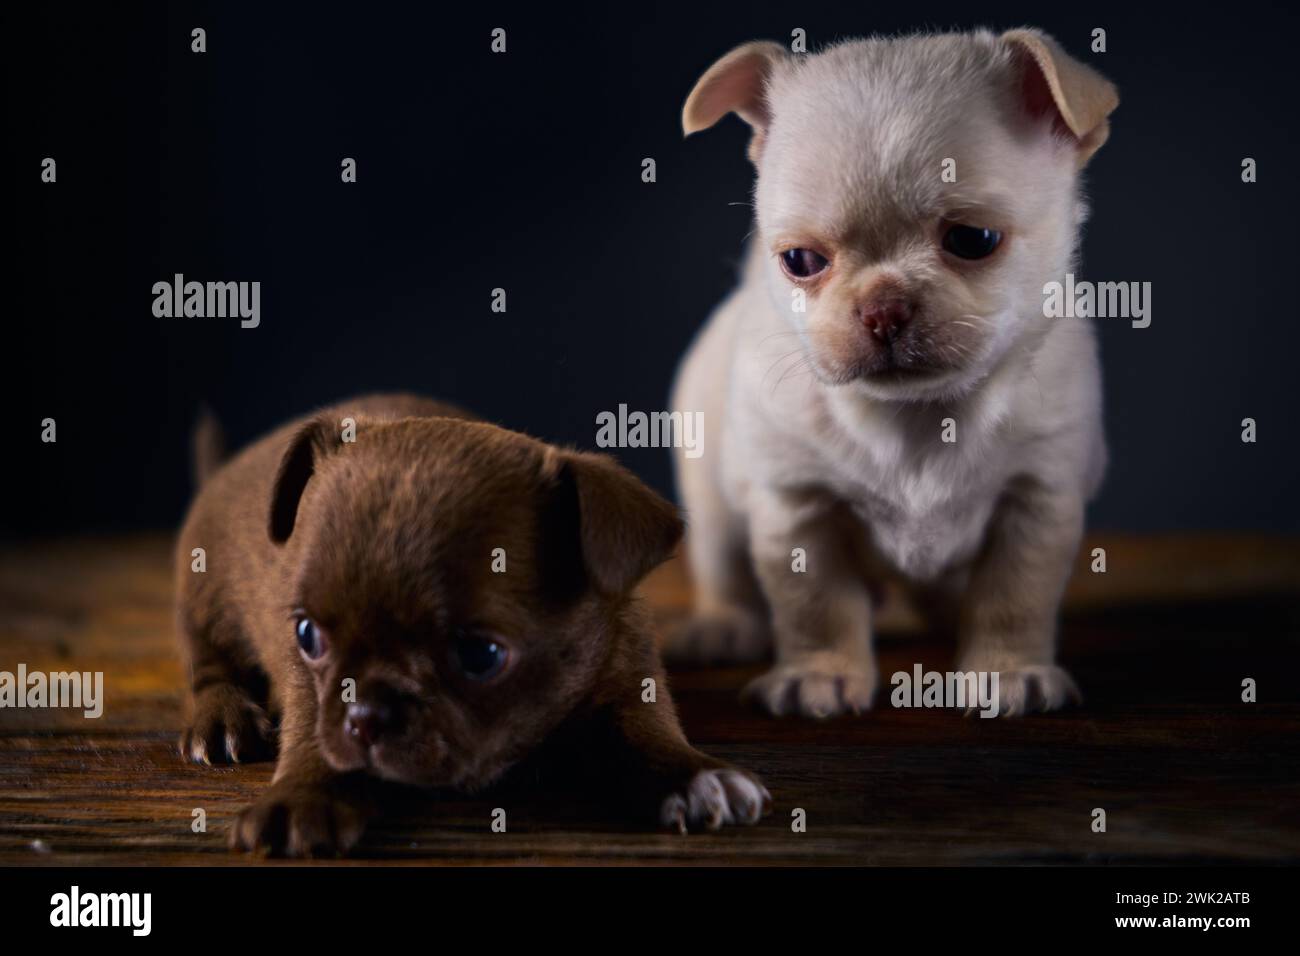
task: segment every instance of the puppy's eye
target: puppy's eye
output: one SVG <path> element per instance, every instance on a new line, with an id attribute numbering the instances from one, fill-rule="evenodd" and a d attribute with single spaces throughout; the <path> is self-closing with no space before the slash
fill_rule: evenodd
<path id="1" fill-rule="evenodd" d="M 306 617 L 299 617 L 296 622 L 295 631 L 298 644 L 304 656 L 311 660 L 318 660 L 325 653 L 325 643 L 318 627 L 312 620 Z"/>
<path id="2" fill-rule="evenodd" d="M 987 257 L 999 246 L 1002 237 L 999 232 L 984 228 L 956 224 L 949 227 L 943 237 L 943 248 L 961 259 L 975 260 Z"/>
<path id="3" fill-rule="evenodd" d="M 487 681 L 499 674 L 506 665 L 509 653 L 506 647 L 489 637 L 474 635 L 462 635 L 455 640 L 454 650 L 456 663 L 463 674 L 472 680 L 479 681 Z"/>
<path id="4" fill-rule="evenodd" d="M 817 274 L 824 270 L 828 264 L 828 260 L 817 252 L 802 248 L 797 248 L 784 251 L 780 256 L 782 265 L 786 272 L 794 278 L 808 278 Z"/>

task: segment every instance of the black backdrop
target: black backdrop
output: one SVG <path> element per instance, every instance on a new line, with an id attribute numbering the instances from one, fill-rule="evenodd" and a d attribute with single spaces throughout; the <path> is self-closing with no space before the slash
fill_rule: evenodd
<path id="1" fill-rule="evenodd" d="M 685 142 L 678 127 L 681 103 L 698 74 L 735 43 L 805 29 L 813 47 L 846 36 L 924 28 L 1040 25 L 1119 84 L 1122 97 L 1110 141 L 1089 166 L 1093 212 L 1084 247 L 1084 278 L 1153 282 L 1151 328 L 1101 321 L 1112 467 L 1091 524 L 1115 529 L 1224 528 L 1298 531 L 1294 360 L 1300 341 L 1293 295 L 1296 226 L 1294 15 L 1254 5 L 1237 10 L 1095 4 L 1056 8 L 1026 4 L 794 5 L 750 2 L 720 4 L 550 5 L 100 4 L 91 11 L 56 3 L 5 14 L 5 160 L 16 253 L 8 257 L 4 531 L 20 535 L 174 525 L 188 498 L 187 434 L 201 400 L 213 405 L 237 444 L 317 404 L 373 389 L 408 389 L 453 399 L 496 421 L 556 441 L 592 447 L 599 410 L 664 408 L 673 367 L 695 330 L 731 285 L 749 219 L 746 131 L 736 118 Z M 244 331 L 235 320 L 154 319 L 151 285 L 178 272 L 197 279 L 261 281 L 262 326 Z M 622 450 L 620 458 L 661 490 L 671 491 L 666 451 Z M 359 183 L 340 183 L 342 157 L 358 159 Z M 1088 53 L 1092 28 L 1107 29 L 1108 53 Z M 1240 442 L 1240 420 L 1259 420 L 1258 444 Z M 1259 160 L 1259 183 L 1240 182 L 1244 156 Z M 489 52 L 491 28 L 507 29 L 508 53 Z M 40 183 L 40 161 L 57 158 L 58 183 Z M 57 419 L 58 443 L 40 443 L 40 420 Z M 208 53 L 190 53 L 190 30 L 206 28 Z M 492 288 L 507 289 L 508 313 L 489 311 Z M 641 182 L 642 158 L 657 159 L 658 182 Z"/>

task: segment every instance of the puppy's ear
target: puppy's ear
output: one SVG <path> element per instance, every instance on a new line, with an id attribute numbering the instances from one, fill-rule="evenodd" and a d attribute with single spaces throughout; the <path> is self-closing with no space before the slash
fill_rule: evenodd
<path id="1" fill-rule="evenodd" d="M 1037 30 L 1019 29 L 1004 33 L 1001 39 L 1015 50 L 1021 61 L 1023 94 L 1027 109 L 1036 114 L 1054 112 L 1060 127 L 1069 132 L 1078 142 L 1078 167 L 1082 168 L 1109 136 L 1108 115 L 1120 104 L 1116 87 L 1091 67 L 1069 56 L 1050 36 Z"/>
<path id="2" fill-rule="evenodd" d="M 273 484 L 268 525 L 270 539 L 277 544 L 286 542 L 293 532 L 300 501 L 309 480 L 314 473 L 320 458 L 338 448 L 341 443 L 341 436 L 332 423 L 324 419 L 315 419 L 305 424 L 293 437 L 283 457 Z"/>
<path id="3" fill-rule="evenodd" d="M 651 570 L 669 557 L 683 534 L 683 523 L 676 508 L 607 456 L 549 449 L 542 471 L 551 482 L 550 502 L 544 535 L 553 545 L 547 549 L 547 561 L 562 563 L 567 549 L 558 543 L 566 539 L 572 543 L 574 561 L 579 563 L 587 581 L 598 591 L 607 595 L 620 595 L 629 591 Z M 557 578 L 563 569 L 555 568 Z"/>
<path id="4" fill-rule="evenodd" d="M 712 65 L 697 82 L 687 99 L 683 109 L 682 120 L 684 134 L 688 135 L 711 127 L 729 112 L 735 112 L 755 130 L 749 149 L 750 160 L 757 161 L 763 136 L 771 120 L 767 99 L 767 82 L 774 68 L 789 56 L 783 46 L 769 41 L 754 41 L 733 49 Z"/>

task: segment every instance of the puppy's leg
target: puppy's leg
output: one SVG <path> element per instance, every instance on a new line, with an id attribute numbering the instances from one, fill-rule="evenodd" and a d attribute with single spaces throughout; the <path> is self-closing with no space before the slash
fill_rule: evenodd
<path id="1" fill-rule="evenodd" d="M 1084 507 L 1080 496 L 1049 492 L 1039 486 L 1021 486 L 1003 500 L 994 516 L 984 549 L 974 564 L 960 614 L 958 670 L 999 673 L 999 713 L 1006 715 L 1058 708 L 1080 694 L 1070 676 L 1054 663 L 1058 607 L 1082 536 Z"/>
<path id="2" fill-rule="evenodd" d="M 672 661 L 695 663 L 750 661 L 762 659 L 772 648 L 766 607 L 749 561 L 744 528 L 739 518 L 730 514 L 726 505 L 715 491 L 687 498 L 691 523 L 686 543 L 694 590 L 693 614 L 679 629 L 669 634 L 664 644 L 664 655 Z"/>
<path id="3" fill-rule="evenodd" d="M 767 610 L 749 560 L 745 518 L 730 505 L 724 492 L 726 462 L 736 458 L 726 452 L 728 377 L 723 371 L 731 365 L 733 327 L 740 316 L 733 302 L 716 314 L 684 360 L 671 396 L 672 408 L 687 414 L 700 413 L 713 438 L 694 458 L 685 447 L 673 446 L 675 479 L 688 522 L 686 547 L 694 588 L 693 614 L 678 631 L 668 634 L 664 646 L 665 655 L 673 660 L 693 663 L 758 660 L 770 653 L 771 641 Z"/>
<path id="4" fill-rule="evenodd" d="M 870 708 L 878 680 L 871 640 L 871 598 L 844 522 L 849 519 L 820 497 L 756 489 L 751 501 L 751 544 L 755 566 L 772 611 L 776 648 L 775 668 L 746 687 L 745 695 L 775 715 L 794 713 L 821 718 Z"/>
<path id="5" fill-rule="evenodd" d="M 717 829 L 726 824 L 753 825 L 771 810 L 771 795 L 756 776 L 696 750 L 687 741 L 681 728 L 661 669 L 655 674 L 657 689 L 655 702 L 642 701 L 639 681 L 625 680 L 628 692 L 606 710 L 601 719 L 607 744 L 596 754 L 603 772 L 616 771 L 616 787 L 637 816 L 656 818 L 660 825 L 685 833 L 693 829 Z"/>
<path id="6" fill-rule="evenodd" d="M 241 649 L 246 646 L 235 624 L 221 619 L 202 619 L 183 604 L 178 629 L 185 659 L 189 662 L 191 695 L 190 719 L 178 742 L 181 755 L 188 760 L 201 763 L 251 761 L 269 757 L 273 751 L 271 722 L 264 708 L 257 702 L 265 683 L 256 666 Z"/>
<path id="7" fill-rule="evenodd" d="M 362 772 L 341 774 L 328 767 L 316 744 L 315 729 L 316 700 L 308 678 L 300 674 L 286 682 L 283 723 L 281 729 L 280 755 L 270 787 L 250 806 L 239 814 L 228 837 L 233 849 L 265 852 L 274 856 L 307 857 L 333 856 L 346 852 L 358 842 L 375 810 L 373 784 Z"/>

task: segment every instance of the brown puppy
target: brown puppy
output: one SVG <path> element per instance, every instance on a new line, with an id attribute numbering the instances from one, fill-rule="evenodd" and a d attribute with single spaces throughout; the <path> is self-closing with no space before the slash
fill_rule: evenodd
<path id="1" fill-rule="evenodd" d="M 683 530 L 674 508 L 605 456 L 564 451 L 471 418 L 451 406 L 409 396 L 374 396 L 339 405 L 277 430 L 205 477 L 178 541 L 178 627 L 192 670 L 193 713 L 180 745 L 188 760 L 241 760 L 267 752 L 273 730 L 268 711 L 280 714 L 278 765 L 270 789 L 237 819 L 230 840 L 234 847 L 305 856 L 348 849 L 377 809 L 369 781 L 377 778 L 428 787 L 472 789 L 488 784 L 562 728 L 600 745 L 592 757 L 633 809 L 680 828 L 756 822 L 771 801 L 757 779 L 694 750 L 684 738 L 666 687 L 655 643 L 630 592 L 643 575 L 669 555 Z"/>

